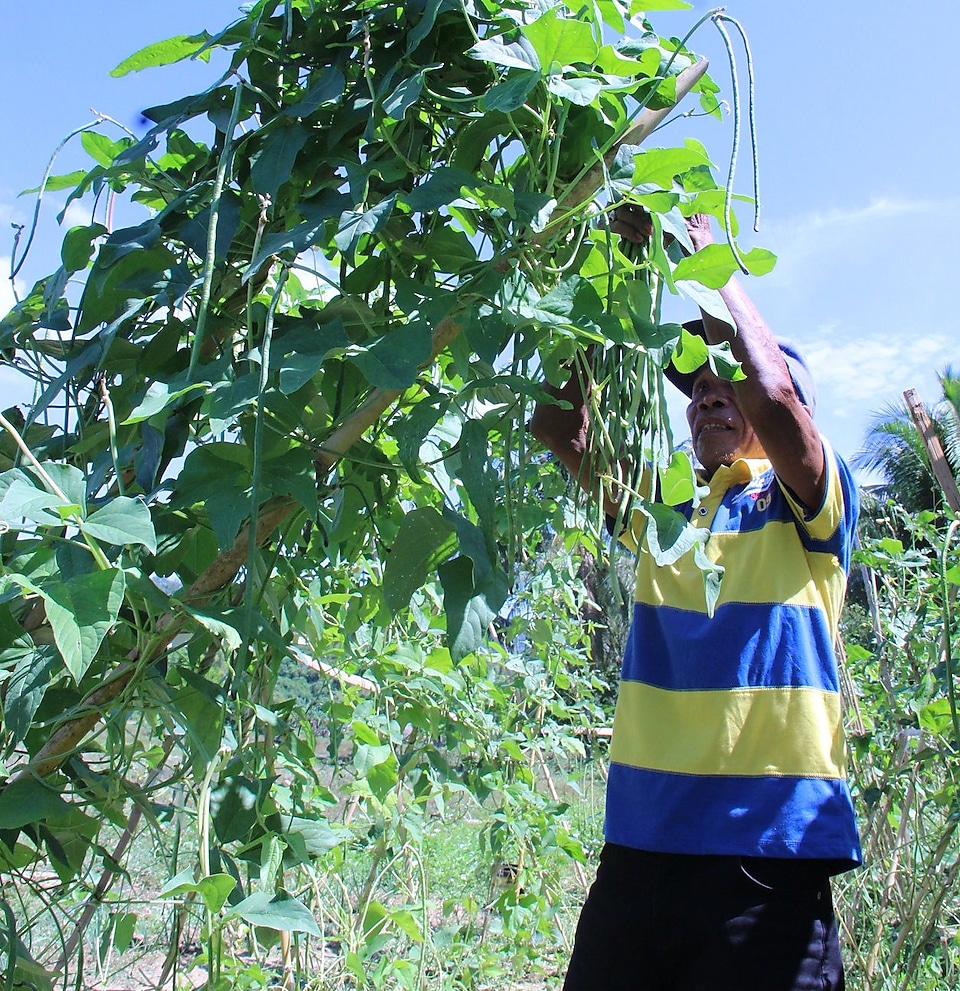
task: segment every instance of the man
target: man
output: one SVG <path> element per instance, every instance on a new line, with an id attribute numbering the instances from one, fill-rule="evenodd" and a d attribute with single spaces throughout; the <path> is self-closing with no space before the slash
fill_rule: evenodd
<path id="1" fill-rule="evenodd" d="M 861 862 L 860 846 L 844 769 L 839 679 L 833 650 L 857 514 L 857 493 L 848 469 L 819 434 L 812 418 L 815 396 L 809 372 L 799 352 L 778 343 L 739 283 L 733 278 L 720 292 L 737 329 L 703 313 L 702 332 L 709 344 L 728 342 L 746 377 L 736 383 L 720 379 L 705 366 L 685 377 L 672 368 L 667 375 L 691 396 L 687 417 L 707 496 L 688 514 L 693 524 L 710 529 L 706 553 L 725 570 L 715 613 L 708 616 L 700 574 L 689 554 L 668 568 L 639 550 L 634 615 L 623 667 L 612 741 L 604 845 L 597 876 L 581 915 L 564 991 L 822 991 L 845 986 L 828 878 Z M 587 413 L 577 372 L 558 393 L 573 406 L 538 405 L 530 428 L 615 518 L 619 493 L 602 490 L 585 456 Z M 620 206 L 612 229 L 637 244 L 651 235 L 649 220 L 641 211 Z M 694 216 L 687 224 L 695 251 L 712 242 L 708 219 Z"/>

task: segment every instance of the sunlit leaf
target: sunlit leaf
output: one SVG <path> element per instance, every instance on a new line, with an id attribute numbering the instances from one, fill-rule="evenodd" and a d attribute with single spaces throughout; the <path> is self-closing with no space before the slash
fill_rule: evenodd
<path id="1" fill-rule="evenodd" d="M 670 190 L 676 176 L 696 167 L 710 166 L 710 161 L 701 145 L 695 142 L 691 142 L 683 147 L 661 148 L 651 148 L 642 150 L 635 154 L 632 181 L 635 186 L 651 183 Z"/>
<path id="2" fill-rule="evenodd" d="M 660 499 L 668 506 L 677 506 L 693 500 L 695 496 L 697 485 L 697 481 L 690 457 L 685 452 L 677 451 L 672 454 L 668 467 L 659 470 Z"/>
<path id="3" fill-rule="evenodd" d="M 522 37 L 515 42 L 505 44 L 497 39 L 481 40 L 466 53 L 476 59 L 489 62 L 496 65 L 509 68 L 516 68 L 539 72 L 541 65 L 535 49 L 531 42 L 526 37 Z"/>
<path id="4" fill-rule="evenodd" d="M 590 25 L 578 19 L 561 16 L 559 8 L 553 6 L 536 20 L 522 28 L 523 35 L 532 43 L 541 67 L 556 62 L 563 66 L 578 64 L 592 65 L 599 49 Z"/>
<path id="5" fill-rule="evenodd" d="M 180 35 L 148 45 L 125 59 L 109 73 L 114 77 L 120 77 L 130 72 L 137 72 L 147 68 L 171 64 L 195 56 L 205 60 L 209 59 L 209 52 L 203 50 L 212 37 L 204 31 L 194 35 Z"/>
<path id="6" fill-rule="evenodd" d="M 7 484 L 0 486 L 0 519 L 9 526 L 16 527 L 20 519 L 51 525 L 61 522 L 60 517 L 56 510 L 62 503 L 61 498 L 46 490 L 38 487 L 18 469 L 14 469 L 6 475 L 12 475 L 15 471 L 19 477 L 10 478 Z"/>
<path id="7" fill-rule="evenodd" d="M 600 81 L 593 78 L 583 77 L 565 77 L 558 75 L 552 75 L 547 78 L 546 84 L 549 92 L 578 106 L 590 106 L 599 95 L 602 89 Z"/>
<path id="8" fill-rule="evenodd" d="M 713 289 L 722 288 L 739 268 L 732 250 L 728 244 L 715 243 L 704 247 L 694 254 L 682 259 L 675 268 L 673 273 L 675 281 L 693 280 Z M 756 275 L 766 274 L 772 270 L 776 261 L 776 256 L 768 250 L 756 247 L 741 256 L 750 273 Z"/>
<path id="9" fill-rule="evenodd" d="M 160 898 L 172 898 L 189 893 L 199 894 L 208 910 L 215 914 L 220 912 L 236 885 L 236 880 L 230 875 L 221 873 L 213 874 L 201 878 L 197 881 L 193 881 L 193 869 L 187 869 L 168 881 L 159 892 Z"/>

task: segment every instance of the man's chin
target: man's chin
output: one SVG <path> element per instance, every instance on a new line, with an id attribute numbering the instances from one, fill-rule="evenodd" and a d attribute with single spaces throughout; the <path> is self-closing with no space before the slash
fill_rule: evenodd
<path id="1" fill-rule="evenodd" d="M 728 445 L 719 444 L 707 442 L 706 444 L 701 444 L 694 450 L 699 462 L 707 473 L 711 475 L 722 465 L 730 465 L 741 456 L 739 447 L 733 448 Z"/>

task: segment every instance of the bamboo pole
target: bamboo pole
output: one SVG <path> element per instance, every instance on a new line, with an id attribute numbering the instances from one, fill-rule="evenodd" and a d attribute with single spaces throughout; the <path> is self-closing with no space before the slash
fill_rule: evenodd
<path id="1" fill-rule="evenodd" d="M 935 477 L 940 486 L 948 506 L 956 513 L 960 514 L 960 490 L 947 462 L 942 447 L 931 420 L 916 390 L 912 389 L 905 390 L 903 394 L 912 418 L 924 441 Z"/>

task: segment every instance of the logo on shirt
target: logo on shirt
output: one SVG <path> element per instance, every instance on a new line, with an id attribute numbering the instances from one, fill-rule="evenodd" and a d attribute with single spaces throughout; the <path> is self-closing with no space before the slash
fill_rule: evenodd
<path id="1" fill-rule="evenodd" d="M 769 509 L 772 501 L 772 495 L 769 489 L 761 489 L 747 493 L 755 503 L 757 512 L 764 512 Z"/>

